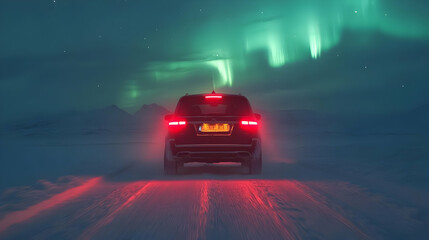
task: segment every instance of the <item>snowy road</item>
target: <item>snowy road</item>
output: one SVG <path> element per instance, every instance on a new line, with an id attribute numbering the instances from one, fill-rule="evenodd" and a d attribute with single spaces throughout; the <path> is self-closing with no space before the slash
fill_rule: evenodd
<path id="1" fill-rule="evenodd" d="M 164 176 L 162 172 L 162 160 L 159 156 L 163 145 L 153 143 L 140 136 L 94 136 L 61 138 L 21 137 L 14 139 L 9 137 L 0 146 L 0 239 L 203 239 L 421 239 L 425 239 L 429 225 L 427 162 L 427 141 L 419 136 L 343 136 L 324 134 L 293 133 L 280 137 L 278 141 L 266 144 L 262 176 L 248 176 L 246 168 L 231 165 L 217 166 L 193 166 L 182 169 L 178 176 Z"/>
<path id="2" fill-rule="evenodd" d="M 414 209 L 398 205 L 392 200 L 347 182 L 335 181 L 304 181 L 289 179 L 189 179 L 180 176 L 162 180 L 130 179 L 126 177 L 135 174 L 136 168 L 128 168 L 112 175 L 101 177 L 90 177 L 76 180 L 56 191 L 44 194 L 40 192 L 34 193 L 43 196 L 32 202 L 28 201 L 16 211 L 4 211 L 0 218 L 0 239 L 7 239 L 241 239 L 382 239 L 403 238 L 421 232 L 424 226 L 413 214 Z"/>

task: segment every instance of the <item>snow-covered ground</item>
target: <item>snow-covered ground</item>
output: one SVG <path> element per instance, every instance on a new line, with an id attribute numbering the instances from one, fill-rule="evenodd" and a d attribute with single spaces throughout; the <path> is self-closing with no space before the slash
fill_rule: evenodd
<path id="1" fill-rule="evenodd" d="M 150 120 L 139 117 L 137 123 L 114 107 L 110 107 L 100 112 L 81 115 L 73 120 L 44 120 L 42 124 L 21 124 L 3 131 L 0 138 L 0 239 L 240 239 L 424 239 L 429 225 L 429 136 L 426 131 L 411 131 L 417 127 L 398 128 L 398 124 L 389 123 L 382 128 L 367 122 L 350 127 L 310 111 L 291 111 L 263 119 L 262 129 L 264 166 L 262 176 L 248 176 L 244 167 L 233 165 L 206 165 L 188 166 L 177 176 L 164 176 L 162 169 L 163 131 L 162 110 L 153 106 L 140 115 L 151 115 Z M 102 119 L 112 119 L 112 113 L 118 119 L 106 122 Z M 128 122 L 118 127 L 118 122 Z"/>

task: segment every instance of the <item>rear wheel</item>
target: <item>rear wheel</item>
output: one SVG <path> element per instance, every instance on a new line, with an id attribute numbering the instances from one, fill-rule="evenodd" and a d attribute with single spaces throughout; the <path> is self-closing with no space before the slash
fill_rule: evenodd
<path id="1" fill-rule="evenodd" d="M 164 173 L 168 175 L 173 175 L 177 174 L 178 165 L 176 161 L 174 161 L 171 152 L 170 144 L 168 143 L 167 142 L 165 146 L 164 157 Z"/>
<path id="2" fill-rule="evenodd" d="M 259 141 L 255 148 L 255 150 L 251 159 L 249 162 L 249 173 L 252 174 L 261 174 L 262 168 L 262 154 L 261 145 Z"/>
<path id="3" fill-rule="evenodd" d="M 177 174 L 177 166 L 176 162 L 172 161 L 169 161 L 165 156 L 164 158 L 164 173 L 168 175 L 173 175 Z"/>
<path id="4" fill-rule="evenodd" d="M 262 168 L 262 157 L 260 156 L 253 159 L 252 159 L 250 163 L 249 170 L 250 174 L 261 174 Z"/>

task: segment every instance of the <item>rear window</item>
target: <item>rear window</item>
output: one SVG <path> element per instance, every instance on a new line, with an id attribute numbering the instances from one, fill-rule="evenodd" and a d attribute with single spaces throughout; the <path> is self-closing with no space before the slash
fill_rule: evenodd
<path id="1" fill-rule="evenodd" d="M 181 98 L 176 108 L 175 114 L 181 116 L 214 116 L 218 115 L 231 116 L 246 116 L 252 113 L 250 105 L 248 101 L 245 97 L 237 96 L 224 96 L 220 99 L 205 99 L 205 96 L 190 96 Z"/>

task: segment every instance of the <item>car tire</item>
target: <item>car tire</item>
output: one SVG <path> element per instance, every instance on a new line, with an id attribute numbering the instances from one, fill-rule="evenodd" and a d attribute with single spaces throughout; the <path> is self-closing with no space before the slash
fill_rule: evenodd
<path id="1" fill-rule="evenodd" d="M 173 160 L 173 157 L 171 151 L 170 144 L 167 142 L 165 146 L 164 155 L 164 173 L 167 175 L 173 175 L 177 174 L 178 165 L 176 161 Z"/>
<path id="2" fill-rule="evenodd" d="M 255 148 L 254 152 L 251 159 L 249 163 L 249 173 L 253 175 L 260 174 L 261 174 L 262 170 L 262 154 L 261 145 L 259 141 Z"/>

